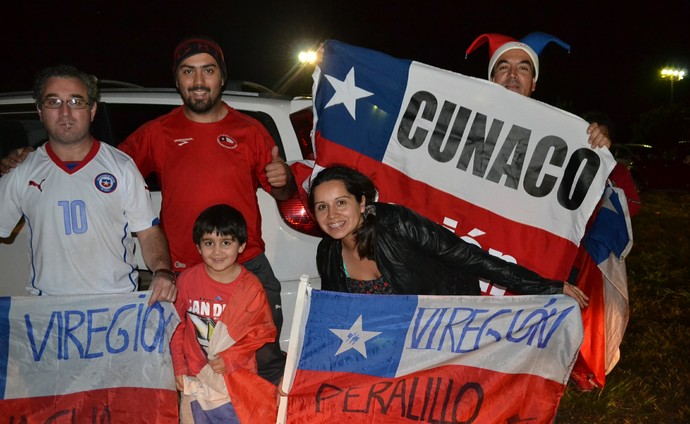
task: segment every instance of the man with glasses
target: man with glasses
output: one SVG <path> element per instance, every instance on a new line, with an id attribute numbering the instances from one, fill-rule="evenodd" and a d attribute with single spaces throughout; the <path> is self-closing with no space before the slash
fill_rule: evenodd
<path id="1" fill-rule="evenodd" d="M 32 295 L 100 294 L 137 291 L 138 281 L 131 232 L 135 232 L 141 244 L 143 257 L 149 269 L 154 270 L 150 305 L 157 301 L 174 301 L 176 292 L 166 237 L 158 225 L 158 218 L 153 211 L 145 183 L 131 158 L 114 148 L 93 138 L 90 133 L 90 125 L 96 113 L 99 94 L 96 78 L 70 66 L 60 65 L 44 69 L 35 80 L 34 92 L 39 116 L 48 134 L 48 141 L 30 154 L 15 170 L 0 179 L 0 237 L 9 237 L 20 218 L 24 217 L 30 233 L 31 270 L 27 288 Z"/>

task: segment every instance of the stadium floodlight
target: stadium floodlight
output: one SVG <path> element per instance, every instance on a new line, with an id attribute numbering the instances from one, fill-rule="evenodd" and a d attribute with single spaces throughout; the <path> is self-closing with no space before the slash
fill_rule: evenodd
<path id="1" fill-rule="evenodd" d="M 674 85 L 674 81 L 678 81 L 683 80 L 686 74 L 686 71 L 682 69 L 669 68 L 665 68 L 661 70 L 661 78 L 670 80 L 671 84 L 671 104 L 674 100 L 674 91 L 673 87 Z"/>

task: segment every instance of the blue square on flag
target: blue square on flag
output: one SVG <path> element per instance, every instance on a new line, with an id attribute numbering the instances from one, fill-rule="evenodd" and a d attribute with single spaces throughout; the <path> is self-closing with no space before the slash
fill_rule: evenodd
<path id="1" fill-rule="evenodd" d="M 322 136 L 378 161 L 382 160 L 387 146 L 378 140 L 390 140 L 400 110 L 407 84 L 410 61 L 397 59 L 385 54 L 330 40 L 325 44 L 319 84 L 321 89 L 317 91 L 314 99 L 315 109 L 320 112 L 315 130 L 322 132 Z"/>
<path id="2" fill-rule="evenodd" d="M 597 264 L 600 264 L 609 258 L 611 252 L 618 258 L 623 258 L 629 247 L 631 241 L 629 225 L 629 212 L 626 220 L 626 211 L 624 211 L 621 200 L 616 190 L 609 186 L 605 191 L 602 202 L 602 206 L 595 218 L 591 228 L 585 236 L 584 241 L 585 247 Z"/>
<path id="3" fill-rule="evenodd" d="M 309 312 L 299 369 L 321 371 L 350 372 L 385 377 L 395 376 L 404 346 L 411 320 L 417 307 L 417 296 L 354 294 L 314 290 L 312 294 L 312 307 Z"/>

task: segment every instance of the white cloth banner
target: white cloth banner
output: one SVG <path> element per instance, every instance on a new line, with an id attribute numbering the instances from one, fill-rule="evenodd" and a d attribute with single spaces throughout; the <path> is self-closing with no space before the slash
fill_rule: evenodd
<path id="1" fill-rule="evenodd" d="M 115 422 L 138 422 L 143 417 L 150 422 L 174 422 L 177 418 L 177 396 L 168 341 L 180 319 L 170 303 L 157 303 L 148 307 L 149 292 L 138 292 L 129 294 L 76 296 L 0 297 L 0 416 L 37 420 L 46 419 L 67 410 L 83 411 L 100 410 L 99 417 L 108 416 Z"/>

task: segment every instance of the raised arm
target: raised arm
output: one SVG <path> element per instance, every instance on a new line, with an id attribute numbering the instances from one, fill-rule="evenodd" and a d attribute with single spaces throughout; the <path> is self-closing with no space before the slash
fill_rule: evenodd
<path id="1" fill-rule="evenodd" d="M 507 262 L 490 254 L 479 247 L 466 242 L 443 227 L 410 210 L 403 210 L 405 226 L 408 237 L 416 239 L 419 243 L 419 247 L 429 255 L 434 255 L 445 265 L 465 273 L 490 280 L 505 287 L 513 292 L 523 294 L 565 294 L 574 298 L 581 307 L 586 307 L 588 303 L 588 298 L 580 289 L 566 282 L 547 279 L 524 267 L 516 264 Z"/>

